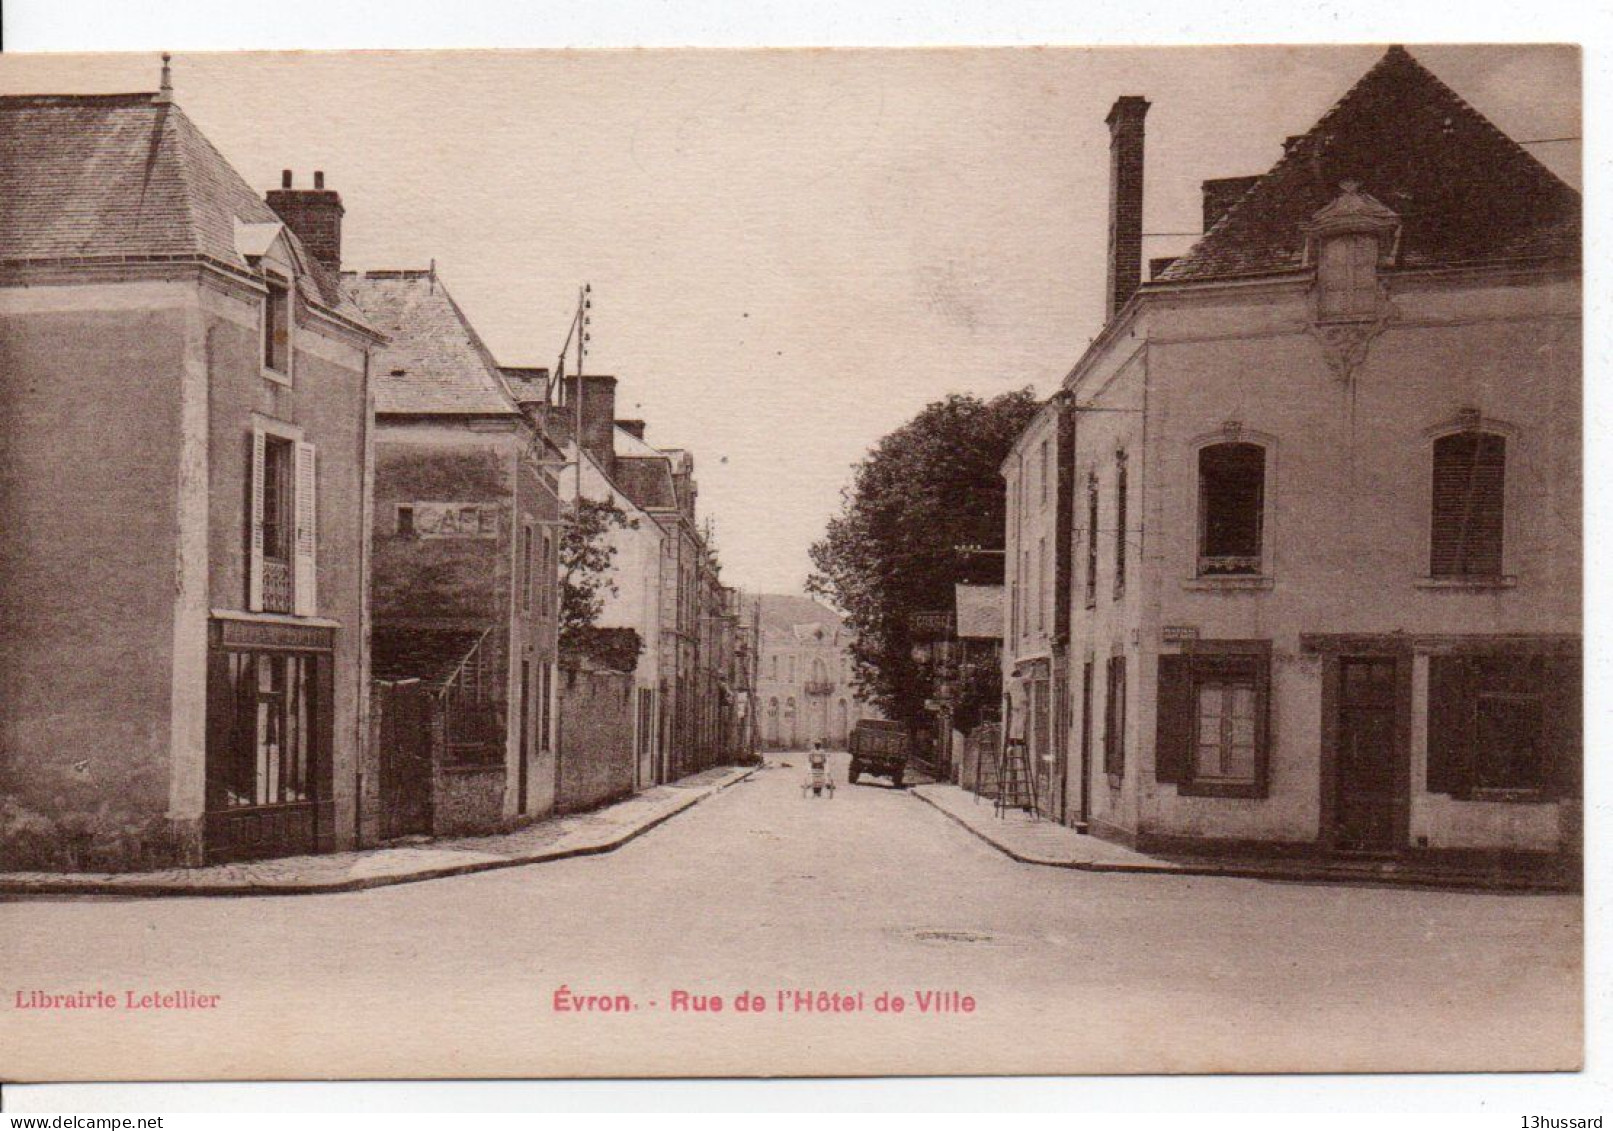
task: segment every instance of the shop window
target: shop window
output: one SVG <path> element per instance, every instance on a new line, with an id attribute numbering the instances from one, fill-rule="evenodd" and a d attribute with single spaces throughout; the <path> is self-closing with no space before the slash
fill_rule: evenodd
<path id="1" fill-rule="evenodd" d="M 1199 493 L 1199 539 L 1197 572 L 1199 576 L 1257 575 L 1262 572 L 1266 450 L 1261 445 L 1243 442 L 1209 444 L 1198 451 Z"/>
<path id="2" fill-rule="evenodd" d="M 208 760 L 208 808 L 213 811 L 305 802 L 313 799 L 314 765 L 320 745 L 317 666 L 321 659 L 312 655 L 230 651 L 217 654 L 224 683 L 219 692 L 229 697 L 229 705 L 216 704 L 227 733 L 221 749 L 211 750 Z"/>
<path id="3" fill-rule="evenodd" d="M 1433 445 L 1433 464 L 1430 571 L 1436 578 L 1498 577 L 1502 574 L 1506 448 L 1506 437 L 1490 432 L 1464 431 L 1438 438 Z"/>

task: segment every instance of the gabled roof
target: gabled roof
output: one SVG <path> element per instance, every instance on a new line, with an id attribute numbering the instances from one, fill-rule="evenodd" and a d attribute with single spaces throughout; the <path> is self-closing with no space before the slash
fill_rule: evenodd
<path id="1" fill-rule="evenodd" d="M 0 261 L 11 263 L 205 258 L 246 272 L 251 266 L 237 241 L 237 225 L 279 225 L 279 218 L 175 104 L 154 102 L 151 93 L 107 95 L 25 95 L 0 97 Z M 358 311 L 344 303 L 337 279 L 308 253 L 288 229 L 284 234 L 302 268 L 303 297 L 352 318 Z"/>
<path id="2" fill-rule="evenodd" d="M 377 355 L 374 373 L 376 413 L 435 415 L 506 415 L 519 413 L 495 360 L 433 270 L 406 270 L 342 274 L 343 286 L 371 324 L 389 336 L 391 342 Z"/>
<path id="3" fill-rule="evenodd" d="M 615 479 L 625 494 L 645 510 L 674 510 L 678 504 L 670 463 L 664 456 L 617 455 Z"/>
<path id="4" fill-rule="evenodd" d="M 1288 145 L 1282 159 L 1253 185 L 1189 252 L 1175 260 L 1156 281 L 1170 282 L 1268 274 L 1302 266 L 1305 239 L 1301 227 L 1339 194 L 1342 181 L 1357 181 L 1362 191 L 1394 212 L 1402 223 L 1398 261 L 1402 266 L 1420 267 L 1514 259 L 1558 258 L 1576 261 L 1580 253 L 1580 196 L 1401 48 L 1392 47 L 1310 131 Z"/>

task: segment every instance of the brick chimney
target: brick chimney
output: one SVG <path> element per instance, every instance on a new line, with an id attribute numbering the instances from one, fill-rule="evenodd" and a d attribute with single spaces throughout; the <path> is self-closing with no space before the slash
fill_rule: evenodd
<path id="1" fill-rule="evenodd" d="M 1141 283 L 1142 255 L 1142 215 L 1144 159 L 1144 120 L 1150 105 L 1144 97 L 1132 95 L 1118 97 L 1106 119 L 1111 132 L 1111 169 L 1106 301 L 1106 318 L 1111 319 L 1122 309 Z"/>
<path id="2" fill-rule="evenodd" d="M 1202 196 L 1203 230 L 1207 232 L 1238 202 L 1259 179 L 1257 175 L 1204 180 L 1201 185 Z"/>
<path id="3" fill-rule="evenodd" d="M 643 419 L 619 419 L 615 421 L 615 425 L 640 440 L 645 439 L 646 423 Z"/>
<path id="4" fill-rule="evenodd" d="M 582 378 L 582 447 L 608 475 L 615 475 L 614 418 L 616 377 L 603 375 L 587 375 Z M 556 414 L 565 427 L 568 437 L 574 429 L 577 417 L 577 377 L 567 375 L 562 382 L 562 405 Z"/>
<path id="5" fill-rule="evenodd" d="M 281 187 L 266 192 L 266 202 L 299 239 L 312 256 L 332 273 L 339 274 L 341 267 L 341 227 L 344 210 L 339 193 L 324 188 L 324 175 L 322 171 L 315 172 L 313 189 L 294 189 L 291 170 L 283 170 Z"/>

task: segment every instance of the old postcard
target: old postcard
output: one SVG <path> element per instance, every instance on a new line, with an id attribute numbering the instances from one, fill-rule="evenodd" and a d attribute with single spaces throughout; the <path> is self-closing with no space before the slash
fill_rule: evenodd
<path id="1" fill-rule="evenodd" d="M 1572 45 L 1377 45 L 1282 47 L 17 55 L 0 56 L 0 1070 L 4 1081 L 234 1079 L 1567 1071 L 1582 1065 L 1581 55 Z"/>

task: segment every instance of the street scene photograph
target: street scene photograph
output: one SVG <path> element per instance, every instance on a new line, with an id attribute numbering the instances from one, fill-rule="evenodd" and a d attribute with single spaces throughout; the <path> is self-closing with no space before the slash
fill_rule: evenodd
<path id="1" fill-rule="evenodd" d="M 0 55 L 0 1081 L 11 1082 L 1580 1072 L 1585 1064 L 1582 53 L 1572 44 L 1407 44 L 1058 48 L 16 53 Z"/>

